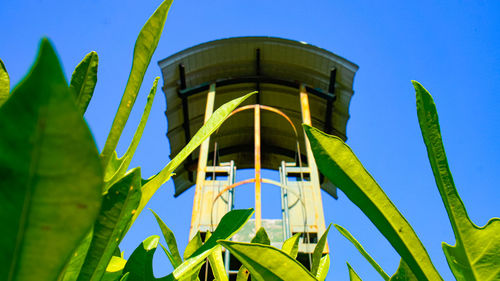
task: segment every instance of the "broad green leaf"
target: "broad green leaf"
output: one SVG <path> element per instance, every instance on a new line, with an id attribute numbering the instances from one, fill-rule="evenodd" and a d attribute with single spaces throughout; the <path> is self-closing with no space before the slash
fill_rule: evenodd
<path id="1" fill-rule="evenodd" d="M 102 162 L 104 167 L 109 163 L 112 154 L 115 150 L 123 130 L 128 119 L 132 108 L 134 104 L 140 88 L 146 71 L 149 65 L 152 56 L 158 44 L 167 16 L 168 12 L 173 0 L 164 0 L 154 13 L 148 20 L 141 30 L 135 44 L 131 71 L 120 104 L 104 147 L 101 153 Z"/>
<path id="2" fill-rule="evenodd" d="M 248 280 L 250 273 L 247 268 L 243 265 L 241 265 L 237 273 L 236 280 L 237 281 L 244 281 Z"/>
<path id="3" fill-rule="evenodd" d="M 396 272 L 392 277 L 391 275 L 390 281 L 416 281 L 418 280 L 409 267 L 404 261 L 405 260 L 401 259 L 400 264 Z"/>
<path id="4" fill-rule="evenodd" d="M 262 226 L 256 233 L 254 237 L 252 238 L 251 243 L 257 243 L 261 244 L 270 245 L 271 243 L 271 242 L 264 228 Z"/>
<path id="5" fill-rule="evenodd" d="M 9 95 L 10 89 L 10 79 L 4 64 L 2 60 L 0 58 L 0 107 L 6 101 Z"/>
<path id="6" fill-rule="evenodd" d="M 170 179 L 171 176 L 174 171 L 193 151 L 223 123 L 231 112 L 245 100 L 256 92 L 253 92 L 246 95 L 226 103 L 220 107 L 213 113 L 209 119 L 191 139 L 187 145 L 156 175 L 152 177 L 143 185 L 141 202 L 132 222 L 136 219 L 142 210 L 146 205 L 150 199 L 160 186 Z"/>
<path id="7" fill-rule="evenodd" d="M 319 265 L 318 270 L 316 274 L 316 278 L 320 281 L 324 281 L 325 280 L 329 270 L 330 266 L 330 256 L 331 255 L 327 254 L 321 258 Z"/>
<path id="8" fill-rule="evenodd" d="M 250 272 L 253 280 L 261 281 L 282 280 L 290 280 L 313 281 L 317 280 L 303 265 L 285 253 L 278 249 L 268 245 L 225 241 L 218 242 L 232 253 Z"/>
<path id="9" fill-rule="evenodd" d="M 129 276 L 129 273 L 128 272 L 126 273 L 121 277 L 120 281 L 127 281 Z"/>
<path id="10" fill-rule="evenodd" d="M 137 148 L 143 133 L 151 110 L 154 99 L 156 93 L 159 77 L 156 77 L 153 83 L 153 85 L 147 98 L 147 101 L 142 117 L 131 142 L 127 150 L 124 155 L 120 158 L 116 160 L 116 152 L 114 153 L 108 166 L 112 166 L 112 174 L 108 175 L 107 173 L 105 176 L 105 191 L 125 174 L 129 166 L 133 156 Z M 112 178 L 108 178 L 109 175 Z"/>
<path id="11" fill-rule="evenodd" d="M 293 258 L 296 258 L 298 253 L 298 247 L 301 234 L 302 233 L 296 233 L 296 234 L 289 238 L 283 243 L 282 247 L 282 251 L 286 253 Z"/>
<path id="12" fill-rule="evenodd" d="M 456 246 L 451 246 L 443 242 L 443 248 L 449 265 L 457 280 L 500 280 L 500 218 L 493 218 L 483 227 L 479 227 L 470 220 L 464 205 L 456 189 L 448 163 L 441 136 L 437 111 L 432 97 L 426 89 L 417 82 L 412 81 L 416 91 L 417 107 L 417 112 L 421 130 L 436 183 L 450 220 L 456 239 Z"/>
<path id="13" fill-rule="evenodd" d="M 228 281 L 227 273 L 226 272 L 223 259 L 222 256 L 222 251 L 221 247 L 216 247 L 216 248 L 208 257 L 209 262 L 213 272 L 214 276 L 217 281 Z"/>
<path id="14" fill-rule="evenodd" d="M 382 277 L 385 280 L 389 280 L 390 278 L 389 276 L 372 257 L 368 254 L 364 248 L 351 234 L 348 230 L 339 225 L 334 225 L 338 231 L 354 245 L 357 249 Z"/>
<path id="15" fill-rule="evenodd" d="M 65 268 L 64 274 L 63 281 L 72 281 L 77 280 L 79 274 L 86 257 L 89 248 L 92 240 L 93 234 L 93 229 L 88 232 L 84 239 L 82 240 L 77 248 L 73 253 L 68 263 Z"/>
<path id="16" fill-rule="evenodd" d="M 113 256 L 107 266 L 106 271 L 101 280 L 102 281 L 115 281 L 120 280 L 121 275 L 122 277 L 122 272 L 127 261 L 121 257 Z"/>
<path id="17" fill-rule="evenodd" d="M 188 259 L 191 255 L 203 245 L 200 232 L 197 232 L 195 236 L 189 241 L 185 249 L 183 256 L 184 260 Z"/>
<path id="18" fill-rule="evenodd" d="M 132 217 L 135 212 L 140 200 L 140 183 L 141 179 L 140 168 L 135 168 L 119 181 L 110 188 L 108 192 L 104 196 L 103 204 L 94 226 L 94 235 L 84 263 L 79 276 L 78 281 L 92 280 L 97 281 L 101 279 L 105 272 L 107 266 L 124 235 Z"/>
<path id="19" fill-rule="evenodd" d="M 233 210 L 224 215 L 219 223 L 219 224 L 208 240 L 177 268 L 173 272 L 171 275 L 176 279 L 181 279 L 188 276 L 192 276 L 198 266 L 203 263 L 210 253 L 220 247 L 217 243 L 218 240 L 228 239 L 238 231 L 241 229 L 241 228 L 253 214 L 253 209 L 243 209 L 241 210 Z"/>
<path id="20" fill-rule="evenodd" d="M 150 209 L 150 210 L 153 214 L 163 234 L 165 240 L 170 251 L 165 250 L 174 268 L 178 267 L 182 262 L 182 260 L 178 250 L 177 242 L 173 233 L 161 219 L 154 211 Z"/>
<path id="21" fill-rule="evenodd" d="M 322 258 L 324 249 L 327 241 L 327 237 L 331 224 L 330 224 L 321 237 L 318 242 L 313 252 L 312 258 L 311 273 L 314 275 L 318 274 L 317 273 L 321 258 Z"/>
<path id="22" fill-rule="evenodd" d="M 264 228 L 262 226 L 256 233 L 254 237 L 252 238 L 251 243 L 256 243 L 268 245 L 272 244 Z M 237 281 L 239 281 L 248 280 L 249 272 L 243 264 L 239 269 L 237 275 Z"/>
<path id="23" fill-rule="evenodd" d="M 0 280 L 55 280 L 62 277 L 64 267 L 74 251 L 91 228 L 100 208 L 103 173 L 99 162 L 97 149 L 89 129 L 79 113 L 69 89 L 55 51 L 47 39 L 42 39 L 36 61 L 29 73 L 13 91 L 9 98 L 0 109 L 0 219 L 2 223 L 2 238 L 0 242 Z"/>
<path id="24" fill-rule="evenodd" d="M 70 82 L 70 88 L 76 96 L 76 103 L 82 115 L 84 114 L 92 97 L 97 81 L 98 57 L 96 52 L 92 51 L 84 57 L 84 59 L 78 64 L 73 73 Z"/>
<path id="25" fill-rule="evenodd" d="M 310 142 L 319 170 L 335 185 L 340 188 L 351 201 L 358 206 L 392 245 L 399 254 L 408 264 L 419 280 L 443 280 L 432 263 L 427 252 L 414 231 L 403 216 L 390 200 L 373 178 L 365 169 L 349 147 L 338 137 L 326 134 L 308 125 L 303 125 Z"/>
<path id="26" fill-rule="evenodd" d="M 350 281 L 362 281 L 360 277 L 357 274 L 352 268 L 348 262 L 347 265 L 349 272 Z"/>
<path id="27" fill-rule="evenodd" d="M 128 273 L 128 281 L 150 281 L 157 280 L 153 274 L 153 264 L 152 266 L 154 252 L 155 252 L 159 242 L 160 236 L 154 235 L 145 239 L 134 251 L 129 258 L 123 270 L 124 274 Z"/>

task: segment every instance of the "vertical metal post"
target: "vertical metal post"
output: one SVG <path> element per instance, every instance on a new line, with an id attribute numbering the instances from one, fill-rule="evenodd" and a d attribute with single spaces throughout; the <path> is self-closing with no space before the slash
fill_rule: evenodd
<path id="1" fill-rule="evenodd" d="M 255 178 L 255 230 L 257 231 L 261 226 L 261 133 L 260 110 L 260 106 L 256 104 L 254 112 L 254 156 Z"/>
<path id="2" fill-rule="evenodd" d="M 306 150 L 307 154 L 308 164 L 310 172 L 310 177 L 313 187 L 314 205 L 316 213 L 316 222 L 318 225 L 318 238 L 325 230 L 325 225 L 323 208 L 321 195 L 320 191 L 320 187 L 319 176 L 317 167 L 308 138 L 304 132 Z M 305 85 L 301 83 L 300 90 L 300 99 L 302 115 L 302 119 L 303 123 L 308 125 L 312 125 L 309 103 L 308 94 Z M 325 252 L 328 252 L 328 244 L 326 244 Z"/>
<path id="3" fill-rule="evenodd" d="M 190 239 L 195 236 L 197 231 L 196 227 L 200 224 L 200 213 L 202 201 L 202 189 L 204 185 L 205 181 L 205 176 L 209 150 L 210 136 L 201 144 L 199 151 L 198 164 L 197 170 L 196 185 L 193 206 L 191 225 L 190 232 Z M 204 123 L 206 123 L 212 114 L 214 107 L 215 94 L 216 90 L 215 83 L 211 83 L 209 88 L 209 92 L 207 94 L 206 111 L 205 109 Z"/>

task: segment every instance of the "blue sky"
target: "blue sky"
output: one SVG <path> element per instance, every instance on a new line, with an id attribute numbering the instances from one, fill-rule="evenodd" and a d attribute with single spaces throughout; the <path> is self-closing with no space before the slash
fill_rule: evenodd
<path id="1" fill-rule="evenodd" d="M 360 66 L 354 81 L 354 92 L 347 131 L 349 144 L 370 172 L 413 226 L 445 280 L 454 280 L 441 250 L 441 241 L 454 245 L 454 237 L 430 170 L 416 117 L 414 93 L 410 80 L 420 81 L 434 96 L 440 116 L 442 134 L 456 185 L 473 221 L 482 227 L 489 218 L 500 215 L 499 166 L 500 78 L 500 1 L 368 1 L 267 1 L 199 1 L 174 1 L 161 40 L 145 78 L 141 92 L 118 151 L 124 151 L 137 124 L 151 84 L 160 71 L 156 62 L 170 55 L 193 45 L 220 38 L 255 35 L 274 36 L 308 42 L 344 57 Z M 102 148 L 124 88 L 130 70 L 133 47 L 138 31 L 161 1 L 96 1 L 5 0 L 0 3 L 0 58 L 4 61 L 14 86 L 26 74 L 34 59 L 40 38 L 47 35 L 55 45 L 69 79 L 74 68 L 87 52 L 94 50 L 100 55 L 98 85 L 85 117 L 93 132 L 98 146 Z M 337 201 L 322 193 L 326 221 L 343 225 L 357 238 L 389 274 L 395 273 L 399 258 L 396 253 L 358 209 L 341 193 Z M 166 137 L 165 100 L 162 92 L 158 92 L 144 136 L 132 164 L 142 167 L 144 177 L 152 175 L 168 162 L 169 149 Z M 193 188 L 174 200 L 172 183 L 166 183 L 148 206 L 160 214 L 176 234 L 181 248 L 185 247 L 190 223 Z M 350 263 L 363 280 L 381 280 L 377 274 L 348 241 L 334 230 L 329 235 L 332 263 L 328 280 L 348 280 L 346 261 Z M 127 256 L 147 236 L 160 233 L 151 214 L 144 212 L 121 245 Z M 165 274 L 171 270 L 163 254 L 158 251 L 155 262 L 157 276 Z"/>

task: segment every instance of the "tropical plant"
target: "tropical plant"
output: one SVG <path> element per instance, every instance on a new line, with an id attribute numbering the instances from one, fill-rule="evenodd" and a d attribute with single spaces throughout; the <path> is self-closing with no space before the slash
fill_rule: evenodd
<path id="1" fill-rule="evenodd" d="M 123 264 L 118 246 L 127 231 L 158 188 L 169 179 L 172 173 L 181 162 L 214 131 L 218 128 L 232 110 L 247 98 L 250 94 L 222 105 L 193 137 L 185 148 L 157 174 L 146 180 L 142 180 L 139 166 L 129 170 L 129 165 L 144 130 L 156 91 L 158 78 L 154 81 L 139 125 L 125 154 L 119 159 L 115 150 L 140 89 L 144 75 L 156 48 L 172 1 L 166 0 L 157 9 L 141 30 L 135 44 L 131 72 L 119 107 L 105 145 L 100 154 L 83 116 L 92 97 L 97 80 L 98 57 L 95 52 L 89 53 L 76 68 L 68 85 L 55 51 L 48 39 L 42 39 L 35 63 L 25 78 L 11 92 L 9 78 L 4 64 L 0 61 L 0 214 L 4 229 L 0 243 L 0 280 L 115 280 L 112 273 Z"/>
<path id="2" fill-rule="evenodd" d="M 426 250 L 414 231 L 403 216 L 363 166 L 348 146 L 338 137 L 326 134 L 315 128 L 304 125 L 305 130 L 310 141 L 314 155 L 321 173 L 342 190 L 350 200 L 360 208 L 392 245 L 401 257 L 401 262 L 397 271 L 389 280 L 443 280 L 433 265 Z M 443 250 L 453 273 L 457 280 L 500 280 L 500 219 L 494 217 L 483 227 L 479 227 L 471 222 L 455 187 L 447 161 L 442 141 L 436 107 L 431 95 L 420 83 L 412 81 L 416 91 L 417 113 L 422 134 L 438 189 L 442 199 L 454 232 L 457 244 L 453 247 L 443 243 Z M 340 232 L 348 238 L 386 280 L 388 276 L 366 252 L 348 231 L 341 227 L 337 226 Z M 352 280 L 357 280 L 353 269 L 348 265 Z"/>

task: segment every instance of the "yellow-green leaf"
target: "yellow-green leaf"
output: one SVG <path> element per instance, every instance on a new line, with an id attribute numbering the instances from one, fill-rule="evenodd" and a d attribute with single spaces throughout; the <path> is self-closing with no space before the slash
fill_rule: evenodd
<path id="1" fill-rule="evenodd" d="M 443 280 L 432 263 L 427 252 L 411 226 L 390 200 L 373 178 L 366 170 L 348 146 L 338 137 L 326 134 L 311 126 L 303 125 L 308 137 L 319 169 L 331 182 L 341 189 L 352 202 L 356 204 L 386 238 L 400 255 L 408 264 L 419 280 Z"/>
<path id="2" fill-rule="evenodd" d="M 251 273 L 252 280 L 262 281 L 287 280 L 316 281 L 317 279 L 299 262 L 292 258 L 287 254 L 278 249 L 268 245 L 227 241 L 217 241 L 232 253 Z"/>
<path id="3" fill-rule="evenodd" d="M 318 274 L 317 273 L 321 258 L 322 258 L 324 249 L 327 241 L 327 237 L 331 224 L 330 224 L 319 240 L 313 252 L 312 258 L 311 273 L 314 275 Z"/>
<path id="4" fill-rule="evenodd" d="M 2 223 L 2 237 L 0 241 L 0 280 L 56 280 L 61 277 L 63 271 L 73 252 L 90 229 L 100 209 L 103 174 L 94 140 L 75 104 L 74 98 L 69 91 L 65 77 L 54 49 L 47 39 L 43 39 L 34 65 L 28 74 L 13 91 L 11 96 L 0 108 L 0 219 Z"/>
<path id="5" fill-rule="evenodd" d="M 123 237 L 133 215 L 135 213 L 141 197 L 140 188 L 141 175 L 139 167 L 132 170 L 120 180 L 114 184 L 104 196 L 103 204 L 100 212 L 94 225 L 94 232 L 91 244 L 77 281 L 84 281 L 91 280 L 98 281 L 102 278 L 113 255 Z"/>
<path id="6" fill-rule="evenodd" d="M 360 277 L 357 274 L 352 268 L 348 262 L 347 265 L 349 273 L 350 281 L 362 281 Z"/>
<path id="7" fill-rule="evenodd" d="M 396 272 L 392 277 L 391 275 L 390 281 L 416 281 L 418 280 L 409 267 L 404 261 L 405 260 L 401 259 L 400 264 Z"/>
<path id="8" fill-rule="evenodd" d="M 298 247 L 300 239 L 301 233 L 296 233 L 296 234 L 289 238 L 283 243 L 282 247 L 282 251 L 286 253 L 293 258 L 296 258 L 298 253 Z"/>
<path id="9" fill-rule="evenodd" d="M 330 256 L 329 254 L 325 254 L 321 259 L 319 264 L 317 273 L 316 274 L 316 278 L 320 281 L 324 281 L 329 271 L 330 265 Z"/>
<path id="10" fill-rule="evenodd" d="M 2 60 L 0 58 L 0 107 L 4 103 L 7 98 L 8 98 L 10 90 L 10 79 L 4 64 Z"/>
<path id="11" fill-rule="evenodd" d="M 368 254 L 364 248 L 351 234 L 348 230 L 339 225 L 334 225 L 338 231 L 354 245 L 357 249 L 382 277 L 386 281 L 390 279 L 389 275 L 385 272 L 375 260 Z"/>
<path id="12" fill-rule="evenodd" d="M 117 112 L 101 155 L 103 166 L 107 166 L 113 153 L 115 150 L 136 99 L 146 71 L 149 65 L 152 56 L 158 44 L 167 16 L 168 12 L 173 0 L 164 0 L 142 28 L 135 43 L 133 58 L 131 71 Z"/>
<path id="13" fill-rule="evenodd" d="M 70 82 L 70 87 L 71 91 L 75 94 L 77 107 L 78 107 L 82 115 L 84 114 L 92 97 L 97 81 L 98 57 L 96 52 L 92 51 L 84 57 L 84 59 L 78 64 L 73 73 Z"/>
<path id="14" fill-rule="evenodd" d="M 412 81 L 416 91 L 417 107 L 417 112 L 422 134 L 427 150 L 429 159 L 438 189 L 448 214 L 456 239 L 456 246 L 451 246 L 443 242 L 443 249 L 449 265 L 457 280 L 500 280 L 500 218 L 493 218 L 483 227 L 479 227 L 471 221 L 456 189 L 448 163 L 442 140 L 436 107 L 432 97 L 426 89 L 416 81 Z"/>
<path id="15" fill-rule="evenodd" d="M 153 214 L 161 230 L 168 247 L 170 251 L 166 249 L 164 249 L 171 262 L 173 267 L 175 268 L 179 266 L 182 262 L 182 260 L 178 250 L 177 242 L 173 233 L 158 215 L 152 210 L 150 210 Z M 201 245 L 201 238 L 200 240 L 200 247 Z"/>

